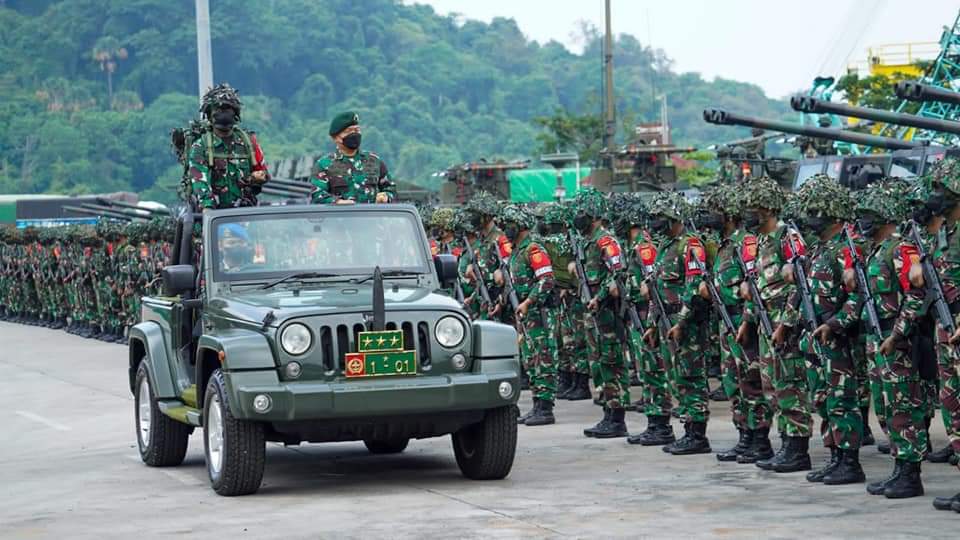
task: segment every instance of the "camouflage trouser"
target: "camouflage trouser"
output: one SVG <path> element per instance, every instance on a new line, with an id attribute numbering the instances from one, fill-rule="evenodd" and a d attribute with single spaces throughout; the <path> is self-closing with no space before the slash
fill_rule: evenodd
<path id="1" fill-rule="evenodd" d="M 863 434 L 863 421 L 859 408 L 857 383 L 853 359 L 846 344 L 834 337 L 819 347 L 825 358 L 821 363 L 813 353 L 813 343 L 807 335 L 802 341 L 801 349 L 807 351 L 807 368 L 813 407 L 821 417 L 821 433 L 825 447 L 834 447 L 845 450 L 859 449 Z"/>
<path id="2" fill-rule="evenodd" d="M 955 452 L 960 452 L 960 358 L 954 352 L 954 348 L 947 343 L 948 336 L 937 324 L 937 351 L 940 386 L 939 397 L 944 422 L 949 440 Z"/>
<path id="3" fill-rule="evenodd" d="M 621 343 L 618 337 L 615 318 L 617 315 L 614 309 L 607 302 L 596 312 L 585 312 L 584 319 L 585 323 L 590 370 L 596 385 L 601 390 L 601 399 L 607 408 L 619 409 L 630 402 L 630 387 L 628 371 Z M 596 318 L 600 331 L 599 341 L 592 327 L 594 318 Z"/>
<path id="4" fill-rule="evenodd" d="M 556 389 L 557 369 L 557 344 L 552 332 L 555 322 L 552 310 L 544 309 L 540 312 L 532 307 L 523 323 L 529 340 L 521 338 L 521 356 L 529 378 L 532 396 L 545 401 L 554 401 Z"/>
<path id="5" fill-rule="evenodd" d="M 857 388 L 858 403 L 861 410 L 869 408 L 871 404 L 871 398 L 873 395 L 873 389 L 870 382 L 870 364 L 866 350 L 866 332 L 861 331 L 851 338 L 851 344 L 850 351 L 854 362 L 854 366 Z"/>
<path id="6" fill-rule="evenodd" d="M 722 355 L 722 365 L 721 379 L 723 390 L 729 399 L 733 424 L 739 429 L 754 429 L 770 428 L 773 413 L 770 405 L 764 395 L 759 357 L 755 349 L 748 355 L 746 350 L 721 328 L 719 341 Z M 739 326 L 740 320 L 734 316 L 733 321 L 735 327 Z"/>
<path id="7" fill-rule="evenodd" d="M 637 359 L 637 371 L 641 386 L 641 398 L 643 405 L 642 413 L 648 416 L 669 416 L 673 407 L 670 386 L 664 366 L 662 357 L 658 351 L 652 351 L 642 339 L 641 331 L 630 330 L 630 342 L 631 354 Z"/>
<path id="8" fill-rule="evenodd" d="M 812 430 L 812 418 L 808 382 L 804 358 L 798 349 L 796 337 L 797 333 L 794 329 L 784 345 L 776 351 L 766 335 L 760 332 L 760 358 L 762 383 L 768 402 L 779 415 L 777 421 L 777 430 L 789 437 L 810 437 Z"/>
<path id="9" fill-rule="evenodd" d="M 902 342 L 891 356 L 885 356 L 876 351 L 878 340 L 871 338 L 867 345 L 868 353 L 872 352 L 874 361 L 881 378 L 884 412 L 891 448 L 891 455 L 898 459 L 910 462 L 921 462 L 926 452 L 928 436 L 925 425 L 927 407 L 924 386 L 910 353 L 910 342 Z"/>
<path id="10" fill-rule="evenodd" d="M 664 354 L 670 356 L 670 375 L 673 385 L 673 392 L 677 398 L 679 417 L 684 423 L 697 422 L 707 422 L 710 416 L 709 405 L 709 388 L 707 378 L 707 359 L 703 352 L 704 332 L 706 328 L 702 322 L 690 322 L 684 326 L 681 338 L 675 348 L 675 354 L 671 354 L 669 350 L 662 347 Z"/>
<path id="11" fill-rule="evenodd" d="M 891 412 L 887 392 L 884 386 L 884 373 L 889 364 L 878 354 L 879 340 L 872 335 L 866 338 L 865 348 L 867 360 L 867 383 L 869 387 L 869 400 L 883 432 L 889 435 L 889 424 Z M 868 422 L 868 418 L 864 418 L 864 424 Z"/>
<path id="12" fill-rule="evenodd" d="M 586 375 L 589 371 L 589 365 L 586 352 L 587 347 L 586 336 L 587 329 L 583 326 L 584 306 L 574 292 L 568 290 L 563 299 L 559 320 L 560 370 Z"/>

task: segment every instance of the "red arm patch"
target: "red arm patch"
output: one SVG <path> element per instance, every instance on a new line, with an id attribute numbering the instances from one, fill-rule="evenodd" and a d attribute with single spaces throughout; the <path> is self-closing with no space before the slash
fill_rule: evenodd
<path id="1" fill-rule="evenodd" d="M 653 243 L 649 242 L 636 245 L 634 249 L 642 265 L 646 267 L 654 266 L 657 255 L 657 250 Z"/>
<path id="2" fill-rule="evenodd" d="M 439 248 L 437 243 L 436 240 L 432 239 L 430 241 L 430 245 L 431 255 L 435 257 L 439 254 Z"/>
<path id="3" fill-rule="evenodd" d="M 462 255 L 463 251 L 463 248 L 459 247 L 455 247 L 451 250 L 451 254 L 458 258 Z"/>
<path id="4" fill-rule="evenodd" d="M 254 171 L 262 170 L 266 170 L 267 168 L 263 161 L 264 161 L 264 155 L 262 150 L 260 146 L 257 141 L 255 133 L 250 133 L 250 141 L 253 148 L 254 161 L 253 168 Z"/>
<path id="5" fill-rule="evenodd" d="M 619 270 L 623 268 L 622 254 L 620 246 L 616 239 L 611 236 L 603 236 L 596 242 L 599 248 L 603 257 L 608 270 L 613 271 Z"/>
<path id="6" fill-rule="evenodd" d="M 512 250 L 512 245 L 509 241 L 505 235 L 500 235 L 497 240 L 499 255 L 501 259 L 505 259 L 510 257 Z"/>
<path id="7" fill-rule="evenodd" d="M 784 236 L 782 241 L 783 255 L 785 259 L 789 260 L 794 258 L 794 246 L 796 246 L 796 256 L 804 256 L 806 253 L 806 247 L 802 235 L 790 228 Z"/>
<path id="8" fill-rule="evenodd" d="M 904 292 L 910 291 L 911 287 L 911 283 L 909 277 L 909 273 L 912 266 L 920 264 L 920 255 L 915 246 L 909 245 L 901 245 L 896 250 L 894 254 L 894 260 L 899 262 L 899 268 L 898 277 L 901 287 Z"/>
<path id="9" fill-rule="evenodd" d="M 537 245 L 531 245 L 527 253 L 529 263 L 533 271 L 536 278 L 541 278 L 553 275 L 552 264 L 548 254 Z"/>
<path id="10" fill-rule="evenodd" d="M 696 238 L 689 238 L 686 245 L 685 256 L 685 272 L 686 276 L 695 276 L 703 274 L 702 268 L 706 265 L 706 252 L 700 240 Z"/>

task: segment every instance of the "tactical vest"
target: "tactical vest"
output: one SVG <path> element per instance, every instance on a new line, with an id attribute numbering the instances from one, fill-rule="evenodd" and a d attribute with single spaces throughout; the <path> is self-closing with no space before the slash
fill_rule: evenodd
<path id="1" fill-rule="evenodd" d="M 239 136 L 246 150 L 246 156 L 238 156 L 233 153 L 218 153 L 214 152 L 213 130 L 206 130 L 204 133 L 204 141 L 206 146 L 207 156 L 206 162 L 207 166 L 211 171 L 215 171 L 216 160 L 221 159 L 231 160 L 244 159 L 248 160 L 251 170 L 255 162 L 254 149 L 249 134 L 244 130 L 234 126 L 233 133 L 234 136 Z"/>
<path id="2" fill-rule="evenodd" d="M 334 158 L 325 172 L 328 178 L 328 188 L 329 192 L 335 195 L 339 195 L 350 188 L 348 177 L 351 172 L 352 163 L 347 160 Z M 375 193 L 378 191 L 380 176 L 380 159 L 370 153 L 365 153 L 360 162 L 362 169 L 353 169 L 353 173 L 360 173 L 364 175 L 365 180 L 363 187 L 372 189 Z"/>

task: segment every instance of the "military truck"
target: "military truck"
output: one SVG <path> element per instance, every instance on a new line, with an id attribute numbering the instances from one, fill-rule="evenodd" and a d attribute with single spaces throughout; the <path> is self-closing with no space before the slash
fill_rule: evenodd
<path id="1" fill-rule="evenodd" d="M 409 440 L 452 434 L 453 451 L 462 474 L 470 479 L 502 479 L 510 472 L 515 453 L 520 372 L 516 330 L 504 324 L 471 320 L 455 300 L 437 292 L 456 278 L 456 260 L 450 255 L 431 256 L 427 237 L 414 206 L 396 204 L 343 206 L 294 205 L 185 212 L 178 217 L 171 263 L 162 270 L 163 296 L 143 298 L 142 319 L 129 333 L 129 384 L 134 397 L 136 437 L 142 462 L 150 466 L 177 466 L 183 461 L 192 430 L 202 428 L 207 472 L 214 491 L 224 496 L 256 493 L 264 471 L 267 440 L 294 446 L 304 442 L 362 441 L 373 455 L 403 452 Z"/>

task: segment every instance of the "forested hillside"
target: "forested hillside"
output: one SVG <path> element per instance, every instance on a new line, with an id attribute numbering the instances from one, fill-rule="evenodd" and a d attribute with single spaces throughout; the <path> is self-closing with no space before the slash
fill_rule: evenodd
<path id="1" fill-rule="evenodd" d="M 595 29 L 584 29 L 585 51 L 576 55 L 557 43 L 538 44 L 527 39 L 512 19 L 496 19 L 491 24 L 439 16 L 428 6 L 403 4 L 393 0 L 211 0 L 215 81 L 227 81 L 240 90 L 245 106 L 244 123 L 258 132 L 269 160 L 330 148 L 327 129 L 330 116 L 345 109 L 359 110 L 364 126 L 364 145 L 384 156 L 398 178 L 429 184 L 432 172 L 460 161 L 488 157 L 519 158 L 539 155 L 535 118 L 563 109 L 575 115 L 599 111 L 601 40 Z M 128 189 L 168 201 L 180 173 L 169 145 L 170 129 L 187 121 L 197 112 L 196 44 L 193 2 L 181 0 L 0 0 L 0 189 L 0 193 L 47 192 L 93 192 Z M 787 107 L 764 96 L 758 86 L 726 80 L 705 82 L 696 74 L 674 74 L 667 53 L 646 47 L 630 35 L 619 35 L 615 47 L 617 106 L 622 123 L 656 120 L 659 108 L 652 96 L 667 94 L 676 143 L 702 145 L 736 137 L 737 131 L 703 124 L 699 114 L 706 105 L 723 106 L 761 116 L 781 116 Z"/>

